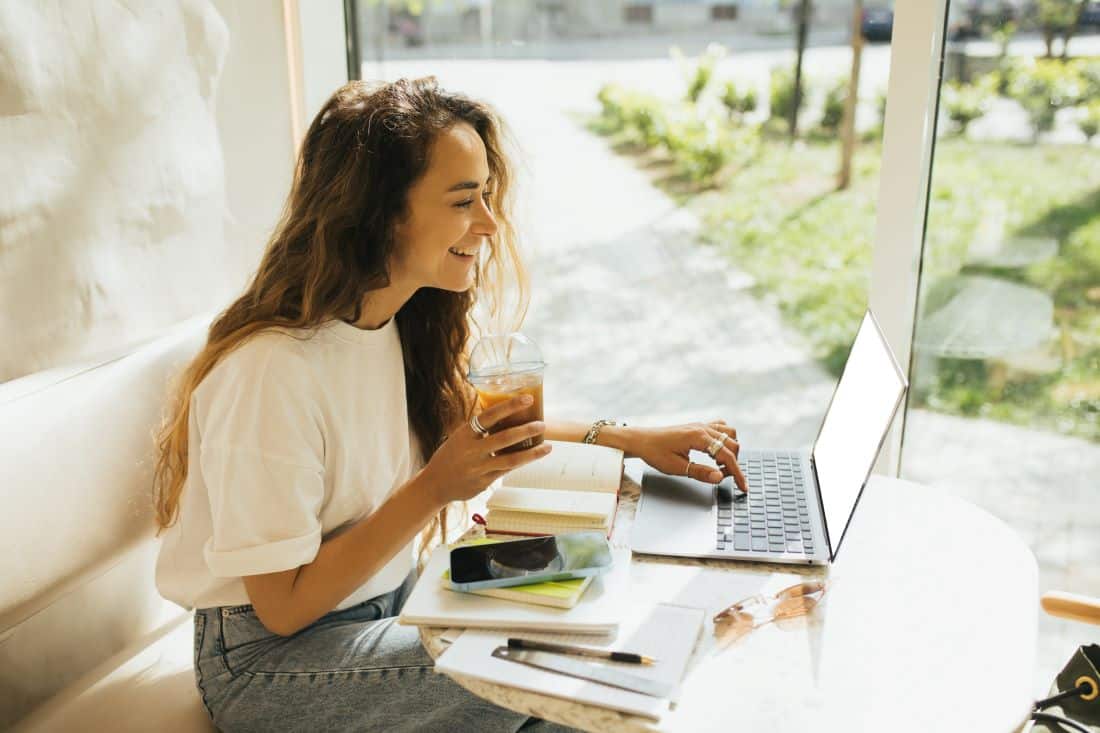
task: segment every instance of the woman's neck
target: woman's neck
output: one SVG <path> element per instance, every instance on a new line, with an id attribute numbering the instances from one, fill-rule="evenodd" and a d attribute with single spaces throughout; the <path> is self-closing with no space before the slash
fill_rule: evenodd
<path id="1" fill-rule="evenodd" d="M 416 288 L 404 287 L 396 284 L 392 284 L 383 288 L 372 291 L 365 295 L 361 304 L 358 319 L 348 322 L 355 327 L 366 330 L 376 330 L 384 326 L 416 292 Z"/>

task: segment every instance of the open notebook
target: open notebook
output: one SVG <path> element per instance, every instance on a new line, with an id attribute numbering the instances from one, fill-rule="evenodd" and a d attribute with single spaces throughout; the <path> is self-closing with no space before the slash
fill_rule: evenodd
<path id="1" fill-rule="evenodd" d="M 487 502 L 486 531 L 492 533 L 526 535 L 543 535 L 585 530 L 602 530 L 610 537 L 622 476 L 624 455 L 622 451 L 611 447 L 579 443 L 552 441 L 553 449 L 549 455 L 506 474 Z"/>

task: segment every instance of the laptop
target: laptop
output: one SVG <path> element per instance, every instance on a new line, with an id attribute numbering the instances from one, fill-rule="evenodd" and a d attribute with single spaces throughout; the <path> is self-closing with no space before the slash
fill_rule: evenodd
<path id="1" fill-rule="evenodd" d="M 631 538 L 632 551 L 644 554 L 819 565 L 834 561 L 895 414 L 907 388 L 907 380 L 870 310 L 865 314 L 811 450 L 741 450 L 738 461 L 750 485 L 747 496 L 734 486 L 731 476 L 716 485 L 646 469 Z"/>

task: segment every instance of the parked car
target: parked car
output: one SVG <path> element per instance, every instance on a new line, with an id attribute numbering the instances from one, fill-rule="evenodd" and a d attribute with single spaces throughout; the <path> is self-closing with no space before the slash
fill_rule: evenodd
<path id="1" fill-rule="evenodd" d="M 876 7 L 862 9 L 861 32 L 864 38 L 869 41 L 890 41 L 892 34 L 893 12 L 890 8 Z"/>
<path id="2" fill-rule="evenodd" d="M 1100 1 L 1092 1 L 1086 3 L 1081 13 L 1079 23 L 1080 27 L 1089 27 L 1100 28 Z"/>

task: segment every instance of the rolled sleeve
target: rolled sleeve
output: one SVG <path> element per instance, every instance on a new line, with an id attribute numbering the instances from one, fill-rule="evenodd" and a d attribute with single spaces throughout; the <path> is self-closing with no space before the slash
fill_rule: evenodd
<path id="1" fill-rule="evenodd" d="M 220 447 L 202 451 L 201 464 L 210 499 L 213 536 L 204 545 L 204 557 L 212 574 L 219 577 L 235 577 L 288 570 L 313 562 L 321 543 L 322 527 L 319 515 L 324 496 L 323 470 L 296 465 L 247 450 Z"/>

